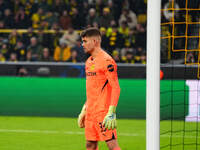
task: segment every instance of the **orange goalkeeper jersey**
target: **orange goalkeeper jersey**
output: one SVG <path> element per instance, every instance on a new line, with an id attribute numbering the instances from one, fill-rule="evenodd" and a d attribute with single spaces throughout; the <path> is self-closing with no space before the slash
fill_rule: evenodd
<path id="1" fill-rule="evenodd" d="M 105 51 L 101 50 L 93 60 L 92 56 L 90 56 L 86 62 L 85 70 L 86 72 L 86 88 L 87 102 L 86 100 L 87 119 L 95 119 L 98 115 L 102 115 L 107 113 L 108 110 L 110 105 L 114 105 L 117 106 L 118 101 L 120 93 L 120 89 L 118 81 L 117 70 L 117 66 L 115 62 L 110 55 L 108 55 Z"/>

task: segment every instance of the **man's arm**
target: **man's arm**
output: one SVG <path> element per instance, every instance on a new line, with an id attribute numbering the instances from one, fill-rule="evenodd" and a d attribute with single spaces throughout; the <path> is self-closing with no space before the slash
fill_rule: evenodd
<path id="1" fill-rule="evenodd" d="M 105 127 L 106 128 L 111 129 L 112 127 L 112 129 L 116 128 L 116 109 L 118 102 L 120 94 L 120 88 L 118 80 L 117 71 L 117 66 L 114 61 L 108 60 L 107 59 L 106 66 L 107 64 L 105 73 L 109 83 L 110 84 L 112 89 L 111 94 L 111 101 L 108 112 L 104 119 L 103 124 Z"/>
<path id="2" fill-rule="evenodd" d="M 86 105 L 84 104 L 82 108 L 81 112 L 78 117 L 78 125 L 80 128 L 84 128 L 85 126 L 85 119 L 86 109 Z"/>
<path id="3" fill-rule="evenodd" d="M 115 106 L 117 106 L 119 97 L 120 95 L 120 88 L 118 80 L 117 70 L 117 66 L 115 62 L 113 61 L 107 60 L 106 66 L 106 70 L 105 73 L 109 83 L 110 84 L 112 88 L 111 95 L 111 101 L 110 105 Z"/>

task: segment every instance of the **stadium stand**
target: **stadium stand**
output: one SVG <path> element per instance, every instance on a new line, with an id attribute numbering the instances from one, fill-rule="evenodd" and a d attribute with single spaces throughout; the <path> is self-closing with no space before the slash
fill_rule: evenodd
<path id="1" fill-rule="evenodd" d="M 120 63 L 139 63 L 146 64 L 146 13 L 147 1 L 129 0 L 120 1 L 116 0 L 37 0 L 0 0 L 0 60 L 1 62 L 13 60 L 13 57 L 16 57 L 15 61 L 63 61 L 63 62 L 72 60 L 71 55 L 77 55 L 77 60 L 72 62 L 84 62 L 83 51 L 82 47 L 80 45 L 80 39 L 77 38 L 78 32 L 87 27 L 94 26 L 100 28 L 103 36 L 102 47 Z M 177 58 L 173 58 L 168 52 L 170 48 L 169 42 L 162 42 L 162 63 L 168 63 L 174 59 L 184 59 L 181 55 Z M 64 43 L 68 50 L 67 59 L 59 59 L 55 57 L 56 49 Z M 50 58 L 46 59 L 43 58 L 43 49 L 48 49 L 48 54 Z M 166 20 L 170 17 L 170 13 L 162 14 L 162 20 Z M 168 0 L 162 0 L 162 9 L 168 6 Z M 162 34 L 165 35 L 169 32 L 169 28 L 162 28 Z M 179 13 L 176 17 L 180 19 L 184 17 L 184 14 Z M 191 19 L 196 20 L 198 19 L 198 15 L 193 15 Z M 197 57 L 191 55 L 188 61 Z M 175 44 L 175 46 L 179 46 L 181 41 Z M 35 41 L 35 46 L 31 45 L 32 42 Z M 179 7 L 178 0 L 176 6 Z"/>

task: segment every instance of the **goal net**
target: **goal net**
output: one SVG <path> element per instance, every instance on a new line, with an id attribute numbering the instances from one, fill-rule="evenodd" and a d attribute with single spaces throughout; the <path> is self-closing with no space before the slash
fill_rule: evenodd
<path id="1" fill-rule="evenodd" d="M 161 66 L 170 66 L 169 72 L 167 72 L 169 78 L 161 81 L 160 96 L 160 149 L 167 150 L 200 150 L 200 84 L 199 80 L 200 74 L 200 9 L 200 0 L 162 0 L 161 19 Z M 179 78 L 174 74 L 178 74 L 179 70 L 178 71 L 177 66 L 182 67 L 181 78 Z M 192 67 L 193 71 L 188 72 Z"/>

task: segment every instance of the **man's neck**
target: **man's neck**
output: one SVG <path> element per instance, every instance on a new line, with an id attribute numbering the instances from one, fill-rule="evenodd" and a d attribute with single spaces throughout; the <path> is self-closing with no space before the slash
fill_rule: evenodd
<path id="1" fill-rule="evenodd" d="M 95 59 L 98 55 L 101 50 L 101 48 L 99 47 L 97 48 L 95 48 L 93 52 L 91 54 L 92 58 L 94 58 Z"/>

